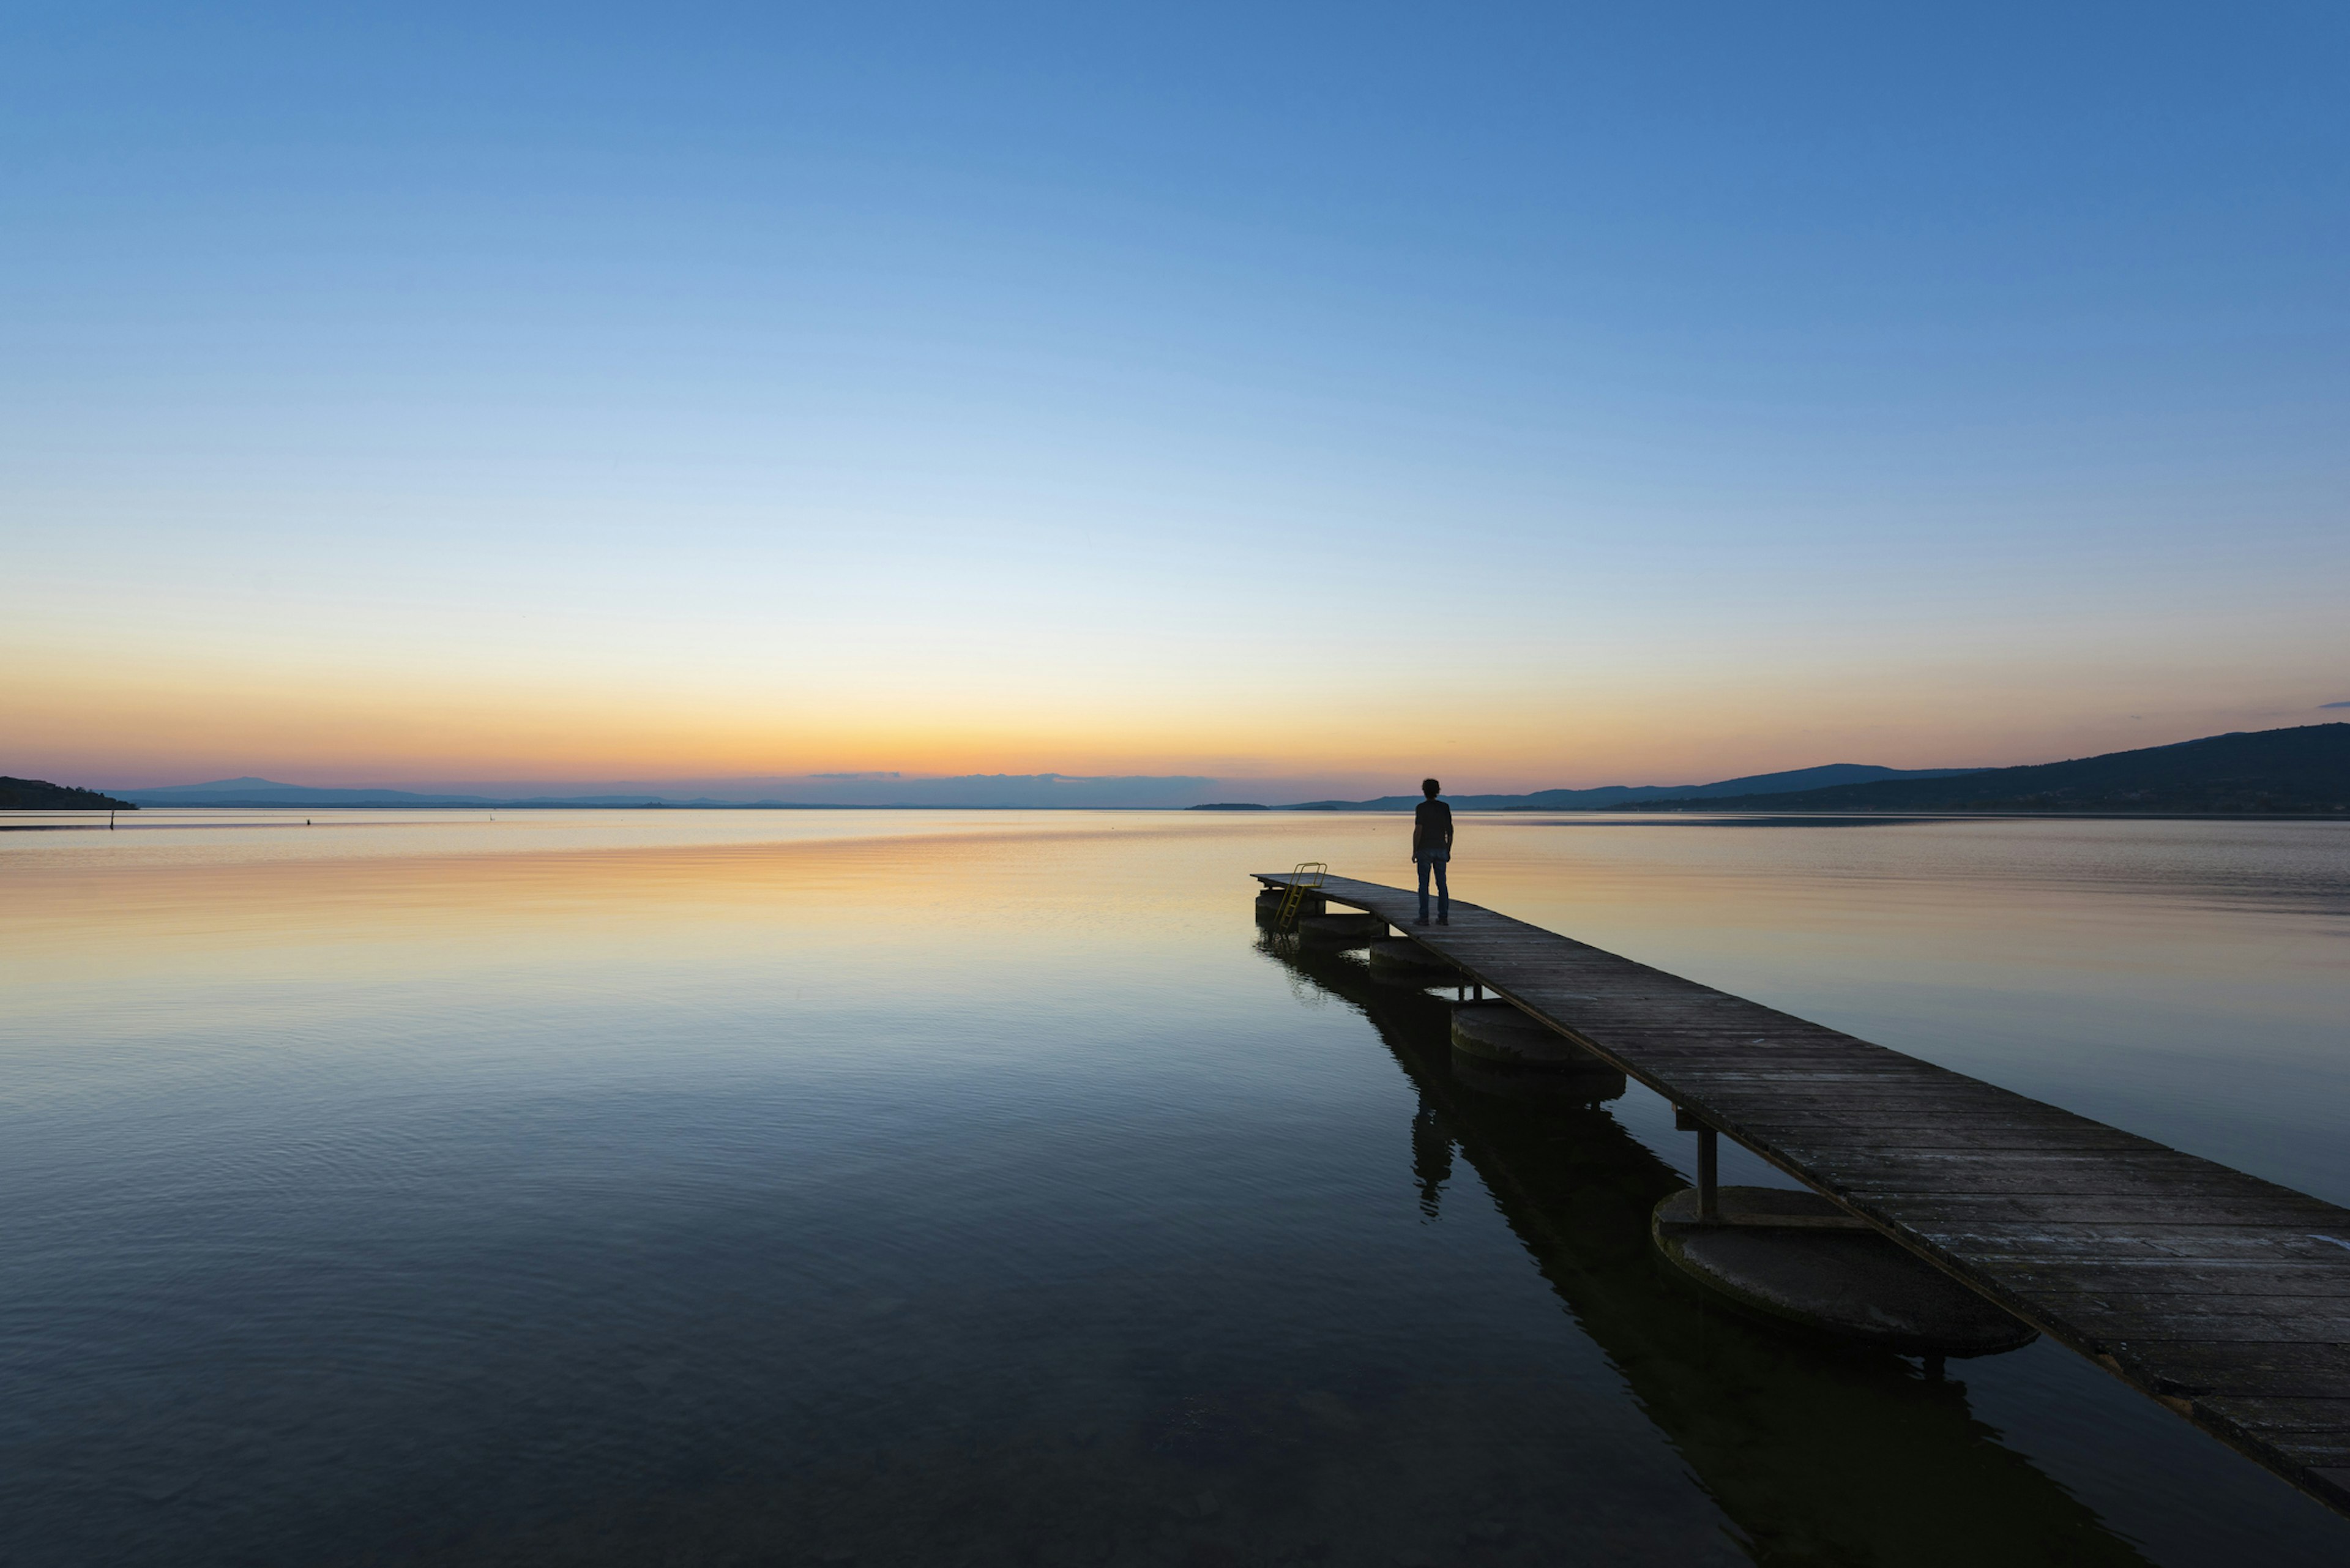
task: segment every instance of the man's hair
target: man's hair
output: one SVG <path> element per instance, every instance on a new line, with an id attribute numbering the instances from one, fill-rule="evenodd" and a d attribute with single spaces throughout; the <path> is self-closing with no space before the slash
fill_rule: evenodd
<path id="1" fill-rule="evenodd" d="M 1427 778 L 1422 781 L 1421 787 L 1424 794 L 1431 798 L 1440 793 L 1440 782 L 1434 778 Z"/>

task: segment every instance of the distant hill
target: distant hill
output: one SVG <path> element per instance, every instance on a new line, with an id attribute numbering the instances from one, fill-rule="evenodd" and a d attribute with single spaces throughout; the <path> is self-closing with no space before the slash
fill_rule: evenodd
<path id="1" fill-rule="evenodd" d="M 570 806 L 639 806 L 659 803 L 659 797 L 644 794 L 511 800 L 474 795 L 426 794 L 382 788 L 328 788 L 289 784 L 254 776 L 201 784 L 134 790 L 125 793 L 145 805 L 159 806 L 290 806 L 379 807 L 566 805 Z"/>
<path id="2" fill-rule="evenodd" d="M 137 810 L 136 805 L 92 791 L 43 781 L 0 776 L 0 810 Z"/>
<path id="3" fill-rule="evenodd" d="M 2058 763 L 1976 772 L 1948 779 L 1900 779 L 1774 794 L 1742 795 L 1730 802 L 1696 797 L 1641 804 L 1642 810 L 2155 813 L 2158 814 L 2310 814 L 2350 811 L 2350 723 L 2338 722 L 2251 732 L 2234 732 L 2182 742 Z"/>
<path id="4" fill-rule="evenodd" d="M 771 777 L 745 780 L 723 795 L 665 794 L 659 785 L 609 784 L 578 794 L 430 793 L 382 787 L 316 787 L 251 777 L 125 791 L 129 798 L 151 806 L 364 808 L 594 808 L 681 807 L 832 809 L 847 807 L 994 809 L 1153 807 L 1187 803 L 1209 792 L 1215 780 L 1183 776 L 1087 777 L 1050 774 L 902 778 L 896 774 Z M 733 781 L 689 781 L 685 787 L 731 784 Z"/>
<path id="5" fill-rule="evenodd" d="M 1444 797 L 1459 811 L 1543 811 L 1605 809 L 1635 802 L 1706 799 L 1797 790 L 1870 781 L 1951 778 L 1981 770 L 1960 769 L 1901 770 L 1867 764 L 1837 763 L 1692 785 L 1602 786 L 1587 789 L 1552 789 L 1523 794 L 1484 794 Z M 1422 797 L 1413 794 L 1361 801 L 1319 801 L 1304 803 L 1283 809 L 1336 811 L 1409 811 Z"/>

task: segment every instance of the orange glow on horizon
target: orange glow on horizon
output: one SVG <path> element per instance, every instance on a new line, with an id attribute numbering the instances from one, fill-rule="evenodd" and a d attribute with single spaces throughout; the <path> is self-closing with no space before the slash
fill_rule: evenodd
<path id="1" fill-rule="evenodd" d="M 743 672 L 554 671 L 255 668 L 245 659 L 184 657 L 160 667 L 123 655 L 66 659 L 16 652 L 16 667 L 44 672 L 0 698 L 10 752 L 0 771 L 129 788 L 250 774 L 321 784 L 517 779 L 657 781 L 840 773 L 1141 774 L 1326 783 L 1385 794 L 1435 768 L 1455 792 L 1701 781 L 1835 761 L 1904 766 L 1996 765 L 2161 743 L 2231 728 L 2268 728 L 2315 718 L 2255 711 L 2226 680 L 2181 680 L 2175 706 L 2143 717 L 2121 712 L 2119 693 L 2033 691 L 2026 679 L 1959 681 L 1900 669 L 1794 682 L 1751 672 L 1666 672 L 1632 683 L 1563 676 L 1445 688 L 1454 675 L 1298 662 L 1295 679 L 1186 690 L 1180 680 L 1027 682 L 1014 670 L 994 694 L 976 681 L 848 680 L 826 692 Z"/>

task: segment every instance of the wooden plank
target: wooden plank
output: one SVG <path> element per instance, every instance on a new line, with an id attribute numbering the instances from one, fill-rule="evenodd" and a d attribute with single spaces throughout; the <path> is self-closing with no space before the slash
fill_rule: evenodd
<path id="1" fill-rule="evenodd" d="M 2172 1341 L 2195 1345 L 2249 1344 L 2289 1345 L 2350 1340 L 2350 1311 L 2282 1310 L 2265 1313 L 2188 1313 L 2167 1307 L 2134 1310 L 2122 1307 L 2094 1308 L 2063 1297 L 2028 1297 L 2035 1319 L 2048 1324 L 2072 1325 L 2076 1332 L 2068 1337 L 2095 1339 L 2099 1348 L 2126 1344 L 2161 1359 L 2151 1347 Z"/>
<path id="2" fill-rule="evenodd" d="M 2350 1342 L 2350 1305 L 2338 1292 L 2282 1295 L 2255 1291 L 2245 1294 L 2222 1291 L 2104 1291 L 2058 1288 L 2033 1290 L 2031 1299 L 2064 1321 L 2100 1324 L 2103 1331 L 2139 1339 L 2198 1339 L 2205 1327 L 2216 1332 L 2222 1326 L 2204 1320 L 2230 1319 L 2229 1337 L 2240 1338 L 2248 1320 L 2335 1324 L 2327 1334 L 2307 1333 L 2284 1337 L 2295 1343 L 2329 1337 Z M 2125 1334 L 2118 1324 L 2141 1324 Z"/>
<path id="3" fill-rule="evenodd" d="M 2002 1221 L 2023 1225 L 2064 1222 L 2113 1225 L 2180 1223 L 2254 1228 L 2293 1224 L 2265 1202 L 2224 1203 L 2183 1191 L 2170 1195 L 2072 1193 L 1939 1194 L 1855 1192 L 1848 1194 L 1855 1202 L 1883 1214 L 1889 1224 L 1910 1231 Z"/>
<path id="4" fill-rule="evenodd" d="M 1986 1276 L 2013 1292 L 2050 1297 L 2078 1293 L 2137 1296 L 2164 1293 L 2206 1302 L 2222 1297 L 2303 1297 L 2339 1300 L 2350 1296 L 2350 1273 L 2327 1264 L 2265 1260 L 2237 1261 L 2167 1258 L 2037 1260 L 2012 1263 L 1974 1259 Z"/>
<path id="5" fill-rule="evenodd" d="M 1825 1158 L 1836 1152 L 1942 1148 L 1975 1150 L 2055 1151 L 2127 1150 L 2144 1147 L 2147 1140 L 2111 1128 L 2087 1123 L 2077 1128 L 2007 1126 L 1999 1118 L 1985 1118 L 1981 1126 L 1953 1126 L 1928 1120 L 1913 1126 L 1870 1125 L 1848 1130 L 1828 1122 L 1799 1124 L 1794 1128 L 1774 1118 L 1771 1124 L 1778 1147 L 1790 1153 L 1815 1152 Z"/>
<path id="6" fill-rule="evenodd" d="M 1941 1106 L 1951 1115 L 2002 1116 L 2008 1113 L 2007 1096 L 1961 1082 L 1946 1085 L 1850 1084 L 1832 1096 L 1794 1085 L 1749 1085 L 1736 1095 L 1739 1106 L 1755 1117 L 1784 1116 L 1792 1122 L 1831 1119 L 1839 1115 L 1856 1125 L 1886 1114 L 1929 1112 Z M 1613 1053 L 1631 1061 L 1643 1061 L 1639 1053 L 1605 1036 L 1577 1030 L 1576 1033 L 1600 1040 Z M 1671 1064 L 1660 1064 L 1654 1070 L 1679 1078 Z"/>
<path id="7" fill-rule="evenodd" d="M 2282 1457 L 2303 1467 L 2327 1470 L 2335 1475 L 2350 1474 L 2350 1442 L 2336 1440 L 2318 1440 L 2313 1436 L 2283 1435 L 2267 1438 L 2265 1442 Z"/>
<path id="8" fill-rule="evenodd" d="M 2139 1178 L 2174 1182 L 2190 1179 L 2207 1185 L 2219 1183 L 2232 1190 L 2257 1190 L 2282 1200 L 2331 1208 L 2289 1189 L 2210 1162 L 2149 1140 L 2140 1139 L 2130 1149 L 2090 1152 L 2058 1149 L 2001 1151 L 1925 1148 L 1887 1151 L 1854 1149 L 1846 1161 L 1850 1168 L 1905 1174 L 1929 1172 L 1940 1183 L 1955 1185 L 1990 1170 L 2078 1171 L 2127 1171 Z"/>
<path id="9" fill-rule="evenodd" d="M 2271 1198 L 2254 1179 L 2218 1179 L 2191 1186 L 2174 1173 L 2127 1167 L 2128 1153 L 2117 1156 L 2115 1168 L 2105 1171 L 2057 1160 L 2043 1150 L 2002 1151 L 2017 1155 L 2016 1166 L 2006 1169 L 1987 1159 L 1960 1168 L 1924 1164 L 1877 1165 L 1863 1158 L 1869 1151 L 1856 1150 L 1820 1167 L 1824 1175 L 1832 1173 L 1837 1189 L 1859 1196 L 1887 1199 L 1911 1198 L 1955 1200 L 2007 1196 L 2107 1198 L 2178 1196 L 2195 1208 L 2180 1210 L 2178 1217 L 2206 1223 L 2229 1221 L 2205 1217 L 2218 1204 L 2237 1222 L 2281 1221 L 2287 1213 L 2302 1213 L 2314 1224 L 2327 1219 L 2326 1208 L 2312 1199 L 2294 1205 Z"/>
<path id="10" fill-rule="evenodd" d="M 2328 1397 L 2350 1398 L 2350 1349 L 2332 1345 L 2224 1344 L 2189 1345 L 2175 1343 L 2125 1348 L 2115 1356 L 2122 1370 L 2161 1394 L 2192 1398 L 2199 1406 L 2211 1398 L 2250 1399 Z"/>
<path id="11" fill-rule="evenodd" d="M 1881 1127 L 1928 1127 L 1946 1124 L 1970 1132 L 2003 1126 L 2055 1134 L 2093 1129 L 2111 1133 L 2125 1130 L 2001 1093 L 1993 1096 L 1935 1093 L 1880 1093 L 1858 1086 L 1828 1099 L 1783 1092 L 1742 1095 L 1740 1103 L 1757 1117 L 1768 1116 L 1793 1131 L 1811 1127 L 1866 1133 Z M 2136 1140 L 2153 1143 L 2140 1135 L 2124 1133 Z"/>
<path id="12" fill-rule="evenodd" d="M 2350 1430 L 2350 1397 L 2221 1397 L 2197 1398 L 2197 1408 L 2228 1419 L 2244 1430 L 2275 1435 L 2294 1434 L 2337 1434 Z"/>
<path id="13" fill-rule="evenodd" d="M 1841 1191 L 1858 1197 L 1950 1199 L 2013 1195 L 2082 1197 L 2160 1196 L 2178 1192 L 2187 1185 L 2178 1173 L 2158 1167 L 2131 1167 L 2136 1151 L 2116 1151 L 2114 1168 L 2102 1169 L 2065 1157 L 2075 1152 L 2033 1149 L 1990 1150 L 1962 1165 L 1902 1160 L 1879 1163 L 1869 1158 L 1879 1150 L 1850 1150 L 1815 1159 L 1812 1168 Z M 2270 1199 L 2252 1178 L 2232 1181 L 2215 1180 L 2191 1188 L 2187 1200 L 2199 1204 L 2224 1203 L 2230 1214 L 2255 1212 L 2280 1219 L 2287 1211 L 2307 1212 L 2314 1223 L 2324 1216 L 2314 1204 L 2289 1205 Z M 2014 1156 L 2012 1167 L 1996 1162 L 2002 1153 Z"/>
<path id="14" fill-rule="evenodd" d="M 2322 1238 L 2292 1226 L 2110 1225 L 2054 1222 L 2003 1227 L 1978 1226 L 1959 1228 L 1917 1227 L 1917 1235 L 1976 1259 L 1987 1269 L 2006 1265 L 2079 1260 L 2103 1262 L 2137 1261 L 2164 1264 L 2293 1262 L 2309 1261 L 2325 1263 L 2341 1254 Z"/>

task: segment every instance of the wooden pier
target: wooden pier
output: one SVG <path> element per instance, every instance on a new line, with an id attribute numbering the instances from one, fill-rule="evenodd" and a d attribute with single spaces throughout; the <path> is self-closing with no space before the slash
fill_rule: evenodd
<path id="1" fill-rule="evenodd" d="M 2350 1210 L 1457 899 L 1448 926 L 1415 927 L 1416 893 L 1374 883 L 1326 877 L 1319 895 L 1382 918 L 1485 987 L 1671 1101 L 1692 1125 L 1730 1137 L 2051 1337 L 2065 1344 L 2338 1511 L 2350 1514 Z M 1290 873 L 1259 873 L 1260 883 L 1285 888 Z"/>

